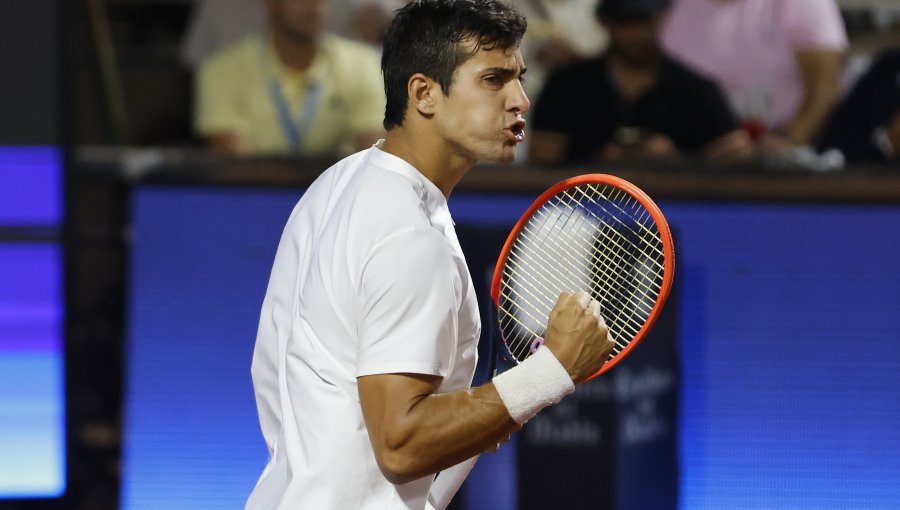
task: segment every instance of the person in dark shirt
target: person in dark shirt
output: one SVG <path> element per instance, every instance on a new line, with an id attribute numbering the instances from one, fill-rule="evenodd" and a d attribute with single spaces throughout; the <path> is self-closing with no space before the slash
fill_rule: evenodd
<path id="1" fill-rule="evenodd" d="M 610 47 L 603 55 L 567 66 L 550 76 L 535 106 L 529 155 L 532 162 L 550 164 L 571 164 L 626 158 L 666 158 L 682 154 L 707 156 L 719 160 L 750 157 L 753 150 L 749 136 L 740 127 L 723 94 L 714 83 L 664 54 L 660 48 L 659 35 L 662 18 L 669 5 L 668 0 L 602 0 L 597 8 L 598 19 L 609 30 Z"/>
<path id="2" fill-rule="evenodd" d="M 839 149 L 844 155 L 848 163 L 873 163 L 900 162 L 900 48 L 885 51 L 876 57 L 871 67 L 857 82 L 832 115 L 817 145 L 820 150 Z"/>

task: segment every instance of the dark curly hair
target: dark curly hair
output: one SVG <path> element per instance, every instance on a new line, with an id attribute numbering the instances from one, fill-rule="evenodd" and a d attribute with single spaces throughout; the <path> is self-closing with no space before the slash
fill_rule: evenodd
<path id="1" fill-rule="evenodd" d="M 403 123 L 407 107 L 407 82 L 414 73 L 421 73 L 435 80 L 441 87 L 444 94 L 449 94 L 456 68 L 481 49 L 500 48 L 504 50 L 519 44 L 526 30 L 526 20 L 512 8 L 498 0 L 414 0 L 396 12 L 393 20 L 385 36 L 381 64 L 387 101 L 384 123 L 386 131 Z M 463 46 L 459 43 L 470 40 L 475 43 L 473 47 Z"/>

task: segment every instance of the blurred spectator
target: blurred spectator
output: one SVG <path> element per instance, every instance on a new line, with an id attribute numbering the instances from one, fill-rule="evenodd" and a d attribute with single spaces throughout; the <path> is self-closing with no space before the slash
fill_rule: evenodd
<path id="1" fill-rule="evenodd" d="M 206 58 L 217 51 L 249 34 L 265 29 L 266 25 L 266 13 L 263 0 L 195 0 L 196 6 L 193 11 L 182 48 L 182 60 L 191 67 L 196 67 Z M 380 51 L 381 38 L 392 17 L 393 11 L 405 5 L 407 0 L 331 0 L 326 25 L 328 31 L 372 45 Z"/>
<path id="2" fill-rule="evenodd" d="M 232 154 L 299 154 L 311 156 L 330 156 L 346 154 L 374 143 L 381 135 L 385 101 L 379 61 L 376 53 L 366 46 L 324 32 L 328 0 L 263 0 L 269 23 L 269 31 L 250 35 L 216 53 L 203 63 L 197 77 L 195 129 L 213 147 Z"/>
<path id="3" fill-rule="evenodd" d="M 393 17 L 393 12 L 406 4 L 408 0 L 342 0 L 347 5 L 344 11 L 343 19 L 342 32 L 349 36 L 371 45 L 380 52 L 384 35 Z"/>
<path id="4" fill-rule="evenodd" d="M 599 159 L 612 160 L 623 158 L 669 158 L 681 153 L 703 154 L 717 160 L 749 156 L 751 152 L 749 137 L 741 130 L 723 95 L 713 83 L 666 56 L 660 49 L 658 37 L 668 0 L 603 0 L 596 13 L 610 35 L 609 49 L 603 55 L 567 66 L 550 76 L 537 102 L 532 120 L 534 128 L 530 146 L 531 161 L 538 163 L 584 163 Z"/>
<path id="5" fill-rule="evenodd" d="M 182 60 L 192 68 L 201 64 L 206 58 L 222 48 L 239 40 L 247 35 L 266 29 L 266 17 L 260 0 L 197 0 L 191 18 L 182 47 Z"/>
<path id="6" fill-rule="evenodd" d="M 597 23 L 593 13 L 597 0 L 525 0 L 514 3 L 517 10 L 528 19 L 528 28 L 522 43 L 523 56 L 528 67 L 528 71 L 524 86 L 527 95 L 532 98 L 536 98 L 548 74 L 557 69 L 576 60 L 587 58 L 601 52 L 607 44 L 607 35 L 601 24 Z"/>
<path id="7" fill-rule="evenodd" d="M 829 113 L 840 97 L 843 55 L 847 47 L 847 38 L 840 12 L 834 0 L 676 0 L 663 32 L 663 45 L 668 52 L 717 81 L 723 89 L 747 130 L 764 150 L 783 152 L 793 146 L 809 144 L 820 131 Z"/>
<path id="8" fill-rule="evenodd" d="M 857 81 L 855 86 L 835 111 L 829 121 L 818 145 L 821 150 L 836 148 L 842 152 L 849 163 L 883 162 L 900 160 L 900 48 L 883 52 L 874 61 L 870 69 Z"/>

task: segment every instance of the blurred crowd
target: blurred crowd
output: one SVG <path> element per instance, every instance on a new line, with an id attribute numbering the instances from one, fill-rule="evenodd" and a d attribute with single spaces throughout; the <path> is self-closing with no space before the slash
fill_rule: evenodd
<path id="1" fill-rule="evenodd" d="M 776 161 L 822 171 L 839 169 L 846 165 L 900 161 L 900 48 L 882 50 L 866 59 L 868 65 L 849 73 L 847 31 L 836 0 L 518 0 L 513 3 L 528 20 L 529 28 L 521 47 L 528 69 L 524 86 L 531 101 L 526 142 L 519 159 L 534 165 L 574 165 L 626 159 L 671 161 L 697 157 L 712 162 Z M 393 11 L 405 0 L 198 0 L 183 46 L 182 58 L 194 70 L 194 133 L 210 147 L 234 155 L 340 156 L 365 148 L 383 135 L 384 94 L 380 71 L 380 43 Z"/>

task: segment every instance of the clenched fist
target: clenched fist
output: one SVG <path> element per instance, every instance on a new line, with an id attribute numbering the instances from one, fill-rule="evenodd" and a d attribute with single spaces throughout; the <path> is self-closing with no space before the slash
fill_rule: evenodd
<path id="1" fill-rule="evenodd" d="M 562 293 L 550 313 L 544 345 L 549 348 L 568 372 L 575 384 L 581 383 L 601 369 L 613 350 L 614 344 L 604 319 L 601 314 L 599 302 L 590 298 L 586 292 Z"/>

